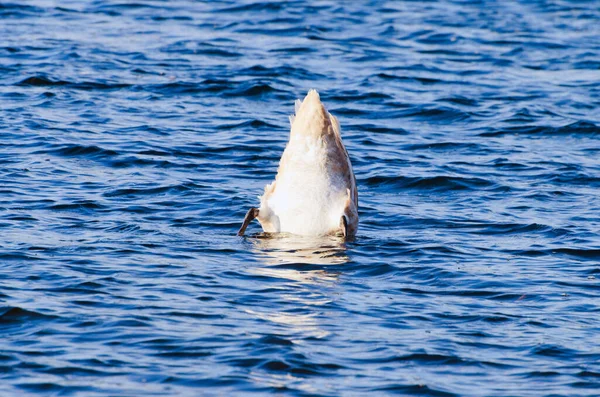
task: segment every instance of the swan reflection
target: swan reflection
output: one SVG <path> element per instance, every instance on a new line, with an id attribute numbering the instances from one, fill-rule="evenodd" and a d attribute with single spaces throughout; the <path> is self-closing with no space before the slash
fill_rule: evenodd
<path id="1" fill-rule="evenodd" d="M 328 271 L 325 267 L 329 265 L 339 265 L 347 263 L 350 259 L 346 253 L 347 248 L 343 238 L 334 236 L 308 237 L 279 233 L 274 234 L 263 233 L 252 238 L 253 250 L 266 266 L 252 269 L 252 273 L 267 276 L 293 280 L 305 283 L 328 282 L 336 282 L 340 272 Z"/>
<path id="2" fill-rule="evenodd" d="M 338 265 L 348 262 L 349 258 L 345 253 L 347 249 L 344 238 L 335 236 L 307 237 L 281 233 L 272 234 L 270 233 L 264 233 L 257 235 L 253 242 L 253 247 L 258 254 L 264 254 L 265 263 L 270 264 L 282 264 L 287 263 L 304 264 L 327 265 Z"/>
<path id="3" fill-rule="evenodd" d="M 337 237 L 305 237 L 286 234 L 269 234 L 263 233 L 246 239 L 252 244 L 252 249 L 262 264 L 254 264 L 247 269 L 248 273 L 277 279 L 272 287 L 278 289 L 277 297 L 278 301 L 277 310 L 269 306 L 246 309 L 246 313 L 285 328 L 298 337 L 326 338 L 331 333 L 321 325 L 323 316 L 330 319 L 336 317 L 336 312 L 331 307 L 335 300 L 338 280 L 341 273 L 339 266 L 350 261 L 344 239 Z"/>

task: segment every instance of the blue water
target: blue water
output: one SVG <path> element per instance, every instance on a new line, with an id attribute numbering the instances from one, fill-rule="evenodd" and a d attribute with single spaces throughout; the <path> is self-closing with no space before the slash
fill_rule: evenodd
<path id="1" fill-rule="evenodd" d="M 412 395 L 425 396 L 596 396 L 600 395 L 600 8 L 597 1 L 310 1 L 141 1 L 127 2 L 34 0 L 0 5 L 0 395 L 151 396 L 245 395 L 318 396 Z M 358 182 L 361 220 L 356 241 L 263 236 L 255 222 L 244 239 L 235 235 L 248 208 L 257 204 L 264 185 L 273 180 L 288 134 L 293 101 L 316 87 L 329 110 L 339 118 Z"/>

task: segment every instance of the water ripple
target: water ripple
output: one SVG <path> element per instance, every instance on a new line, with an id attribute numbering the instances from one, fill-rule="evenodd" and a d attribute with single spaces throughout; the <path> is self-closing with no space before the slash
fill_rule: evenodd
<path id="1" fill-rule="evenodd" d="M 217 1 L 53 2 L 0 3 L 0 108 L 0 226 L 4 235 L 0 249 L 0 395 L 259 395 L 322 396 L 388 394 L 431 396 L 595 396 L 600 386 L 599 326 L 600 268 L 600 180 L 599 10 L 594 2 L 545 1 L 325 2 Z M 358 182 L 361 221 L 356 241 L 265 234 L 253 223 L 244 239 L 234 236 L 244 215 L 274 176 L 289 134 L 288 116 L 294 112 L 293 101 L 316 87 L 330 111 L 338 117 Z"/>

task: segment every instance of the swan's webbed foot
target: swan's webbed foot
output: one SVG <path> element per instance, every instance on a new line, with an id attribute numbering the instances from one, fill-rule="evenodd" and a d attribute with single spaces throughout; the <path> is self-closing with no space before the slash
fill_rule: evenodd
<path id="1" fill-rule="evenodd" d="M 247 228 L 251 221 L 258 217 L 259 213 L 259 209 L 252 207 L 247 212 L 242 225 L 238 232 L 237 233 L 238 236 L 243 236 L 245 232 L 246 228 Z"/>
<path id="2" fill-rule="evenodd" d="M 345 215 L 342 215 L 340 221 L 340 227 L 344 238 L 347 238 L 349 230 L 348 229 L 348 221 Z"/>

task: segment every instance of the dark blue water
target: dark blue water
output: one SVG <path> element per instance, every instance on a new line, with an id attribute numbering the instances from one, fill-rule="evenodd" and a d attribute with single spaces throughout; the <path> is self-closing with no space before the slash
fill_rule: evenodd
<path id="1" fill-rule="evenodd" d="M 38 0 L 0 5 L 0 395 L 150 396 L 247 395 L 333 396 L 344 395 L 495 396 L 598 396 L 600 390 L 600 8 L 597 1 L 391 1 L 233 2 L 148 1 L 126 2 Z M 293 103 L 311 88 L 317 88 L 329 110 L 339 117 L 358 181 L 361 219 L 357 240 L 346 244 L 337 239 L 264 238 L 255 222 L 244 239 L 234 236 L 246 212 L 273 177 L 287 139 Z"/>

